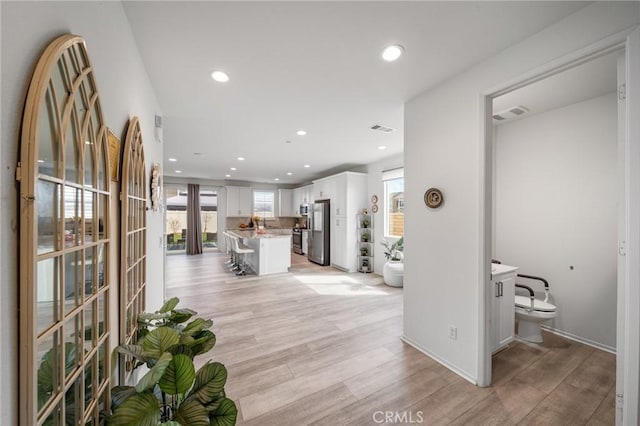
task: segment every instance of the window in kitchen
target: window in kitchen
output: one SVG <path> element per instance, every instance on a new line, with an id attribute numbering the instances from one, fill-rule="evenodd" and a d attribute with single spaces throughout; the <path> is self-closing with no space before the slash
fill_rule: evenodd
<path id="1" fill-rule="evenodd" d="M 254 216 L 259 216 L 260 218 L 271 219 L 275 218 L 275 190 L 253 190 L 253 204 Z"/>
<path id="2" fill-rule="evenodd" d="M 404 174 L 402 168 L 383 172 L 384 192 L 384 233 L 386 237 L 402 237 L 404 234 Z"/>

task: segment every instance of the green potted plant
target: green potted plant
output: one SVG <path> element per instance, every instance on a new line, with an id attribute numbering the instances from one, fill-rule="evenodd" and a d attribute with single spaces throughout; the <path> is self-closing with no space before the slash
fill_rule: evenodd
<path id="1" fill-rule="evenodd" d="M 228 373 L 222 363 L 209 361 L 196 372 L 193 361 L 195 356 L 206 353 L 215 346 L 216 337 L 209 329 L 213 323 L 210 319 L 196 318 L 187 323 L 197 313 L 189 309 L 175 309 L 180 299 L 172 297 L 156 313 L 144 313 L 139 315 L 138 322 L 139 339 L 137 344 L 118 346 L 114 351 L 136 359 L 135 368 L 145 364 L 149 369 L 139 380 L 135 386 L 117 386 L 112 389 L 112 412 L 107 418 L 109 424 L 116 425 L 130 424 L 155 426 L 160 425 L 198 425 L 231 426 L 235 425 L 237 414 L 236 404 L 226 396 L 224 389 Z"/>
<path id="2" fill-rule="evenodd" d="M 383 279 L 386 284 L 395 287 L 403 287 L 403 265 L 402 261 L 403 257 L 404 241 L 402 237 L 395 241 L 391 242 L 385 238 L 381 243 L 385 248 L 384 254 L 387 260 L 383 268 Z"/>
<path id="3" fill-rule="evenodd" d="M 365 216 L 361 221 L 361 227 L 364 228 L 369 228 L 370 224 L 370 222 L 369 218 Z"/>
<path id="4" fill-rule="evenodd" d="M 364 242 L 368 242 L 370 239 L 370 233 L 367 231 L 366 231 L 361 234 L 361 241 Z"/>
<path id="5" fill-rule="evenodd" d="M 359 248 L 361 249 L 360 250 L 361 256 L 368 256 L 369 254 L 369 248 L 367 246 L 363 246 Z"/>

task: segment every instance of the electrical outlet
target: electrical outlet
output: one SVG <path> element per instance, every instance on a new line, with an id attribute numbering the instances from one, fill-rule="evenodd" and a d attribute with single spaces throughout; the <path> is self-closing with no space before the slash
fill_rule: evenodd
<path id="1" fill-rule="evenodd" d="M 457 340 L 457 327 L 453 326 L 454 325 L 449 325 L 449 329 L 448 334 L 449 338 L 453 340 Z"/>

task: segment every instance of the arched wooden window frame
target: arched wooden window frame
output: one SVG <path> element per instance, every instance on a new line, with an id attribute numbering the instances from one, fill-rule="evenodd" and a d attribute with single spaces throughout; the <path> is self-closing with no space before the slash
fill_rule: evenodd
<path id="1" fill-rule="evenodd" d="M 133 117 L 129 124 L 124 145 L 122 175 L 121 196 L 121 248 L 120 305 L 120 344 L 134 344 L 137 340 L 137 315 L 145 310 L 146 276 L 146 211 L 147 195 L 146 172 L 142 134 L 138 117 Z M 123 385 L 131 373 L 133 366 L 133 359 L 122 356 L 120 366 L 120 380 Z"/>
<path id="2" fill-rule="evenodd" d="M 109 307 L 110 283 L 109 156 L 104 122 L 94 73 L 83 37 L 67 34 L 57 38 L 46 48 L 35 68 L 26 99 L 22 128 L 20 161 L 17 172 L 20 188 L 20 305 L 19 368 L 20 372 L 19 417 L 21 425 L 60 424 L 98 424 L 100 411 L 110 407 L 110 352 Z"/>

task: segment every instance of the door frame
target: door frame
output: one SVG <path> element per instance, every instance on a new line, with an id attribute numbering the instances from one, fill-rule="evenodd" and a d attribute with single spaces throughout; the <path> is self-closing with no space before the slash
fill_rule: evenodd
<path id="1" fill-rule="evenodd" d="M 622 315 L 618 314 L 617 328 L 619 332 L 617 339 L 617 378 L 623 377 L 623 383 L 616 383 L 616 406 L 622 405 L 622 415 L 616 410 L 616 423 L 637 424 L 638 420 L 640 340 L 640 314 L 637 308 L 640 304 L 640 121 L 629 118 L 640 116 L 640 54 L 640 27 L 635 27 L 610 36 L 598 42 L 556 59 L 527 73 L 483 92 L 479 96 L 480 130 L 480 225 L 478 277 L 478 385 L 483 387 L 490 386 L 492 369 L 491 348 L 489 336 L 490 298 L 489 284 L 491 280 L 493 194 L 492 186 L 493 164 L 493 141 L 492 102 L 494 98 L 612 52 L 624 50 L 626 61 L 626 114 L 620 121 L 622 125 L 624 153 L 620 154 L 623 169 L 618 184 L 624 199 L 619 208 L 624 209 L 618 222 L 618 227 L 626 238 L 619 239 L 618 286 L 618 310 L 622 309 Z M 622 404 L 623 394 L 628 403 Z"/>

